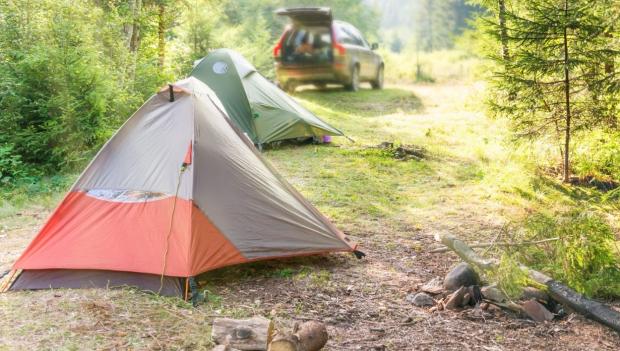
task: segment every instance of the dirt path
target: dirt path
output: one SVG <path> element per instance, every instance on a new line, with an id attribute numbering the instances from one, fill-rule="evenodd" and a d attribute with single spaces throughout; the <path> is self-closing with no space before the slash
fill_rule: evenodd
<path id="1" fill-rule="evenodd" d="M 291 326 L 293 321 L 317 319 L 327 323 L 330 337 L 327 350 L 617 350 L 620 346 L 619 336 L 574 314 L 549 324 L 536 324 L 501 311 L 493 313 L 477 310 L 431 312 L 411 305 L 404 298 L 420 284 L 445 273 L 458 261 L 453 254 L 434 255 L 426 252 L 434 246 L 433 234 L 448 231 L 471 241 L 488 239 L 501 228 L 508 215 L 524 211 L 518 206 L 497 200 L 498 184 L 487 181 L 489 169 L 505 172 L 516 166 L 505 163 L 502 135 L 496 131 L 499 125 L 484 118 L 478 107 L 470 105 L 480 86 L 433 85 L 394 87 L 404 96 L 414 93 L 422 106 L 413 110 L 401 106 L 413 106 L 411 101 L 394 100 L 397 107 L 355 119 L 340 111 L 329 114 L 334 108 L 328 104 L 320 106 L 332 121 L 342 114 L 342 122 L 360 141 L 356 145 L 342 144 L 339 148 L 313 147 L 267 151 L 266 155 L 303 193 L 352 237 L 357 239 L 368 256 L 363 261 L 344 254 L 259 263 L 223 269 L 205 275 L 200 279 L 208 291 L 209 303 L 195 310 L 176 299 L 155 297 L 131 290 L 95 290 L 20 292 L 0 295 L 0 349 L 210 349 L 209 322 L 216 315 L 240 317 L 258 314 L 273 317 L 281 328 Z M 5 270 L 29 242 L 48 213 L 35 207 L 0 220 L 4 237 L 0 238 L 0 269 Z M 365 153 L 363 145 L 371 145 L 385 140 L 422 145 L 429 150 L 429 159 L 418 162 L 385 160 Z M 314 94 L 300 95 L 312 106 L 321 102 Z M 384 182 L 395 194 L 382 195 Z M 374 183 L 373 188 L 357 188 L 356 184 Z M 385 107 L 364 105 L 364 111 Z M 324 185 L 329 193 L 313 190 Z M 356 168 L 348 168 L 347 163 L 356 161 Z M 350 104 L 367 104 L 363 99 Z M 301 157 L 301 164 L 290 159 Z"/>

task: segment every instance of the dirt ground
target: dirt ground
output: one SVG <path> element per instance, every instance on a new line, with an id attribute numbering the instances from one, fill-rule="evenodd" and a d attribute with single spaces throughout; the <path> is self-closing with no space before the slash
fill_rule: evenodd
<path id="1" fill-rule="evenodd" d="M 517 204 L 501 203 L 484 191 L 485 185 L 475 181 L 477 175 L 467 176 L 472 162 L 430 148 L 437 155 L 429 163 L 431 168 L 446 164 L 439 172 L 424 172 L 413 174 L 420 187 L 411 184 L 406 174 L 399 174 L 395 186 L 398 191 L 411 193 L 403 200 L 389 200 L 383 206 L 392 206 L 389 201 L 401 203 L 388 211 L 356 209 L 350 211 L 351 220 L 345 220 L 337 199 L 320 199 L 323 195 L 311 193 L 312 178 L 284 161 L 288 151 L 265 152 L 267 156 L 283 174 L 352 238 L 358 241 L 367 257 L 359 261 L 349 253 L 257 263 L 218 270 L 199 277 L 202 285 L 207 291 L 208 302 L 196 309 L 177 299 L 159 297 L 133 290 L 67 290 L 5 293 L 0 295 L 0 350 L 47 349 L 87 350 L 91 349 L 112 350 L 204 350 L 213 347 L 209 337 L 211 320 L 217 316 L 243 317 L 261 315 L 273 318 L 280 329 L 291 328 L 294 322 L 315 319 L 327 323 L 330 338 L 326 350 L 620 350 L 620 336 L 574 313 L 550 323 L 538 324 L 505 311 L 490 312 L 477 309 L 431 312 L 426 308 L 415 307 L 406 300 L 407 294 L 415 291 L 420 284 L 444 275 L 458 260 L 454 254 L 430 254 L 429 250 L 437 246 L 432 237 L 438 232 L 450 232 L 470 242 L 488 240 L 501 229 L 507 214 L 522 211 Z M 402 128 L 416 129 L 422 134 L 441 125 L 447 130 L 472 128 L 473 135 L 483 132 L 493 136 L 495 124 L 484 122 L 480 112 L 463 107 L 476 87 L 469 86 L 435 85 L 400 87 L 417 95 L 424 107 L 413 111 L 396 110 L 362 119 L 355 124 L 375 123 L 381 118 L 394 128 L 390 132 L 405 143 L 420 144 L 421 135 L 406 139 L 399 134 Z M 6 270 L 31 240 L 49 213 L 49 209 L 33 206 L 0 220 L 0 271 Z M 314 104 L 313 95 L 301 96 Z M 426 205 L 410 204 L 415 198 Z M 378 141 L 386 136 L 372 133 Z M 368 136 L 367 144 L 375 142 Z M 451 177 L 451 169 L 458 173 Z"/>

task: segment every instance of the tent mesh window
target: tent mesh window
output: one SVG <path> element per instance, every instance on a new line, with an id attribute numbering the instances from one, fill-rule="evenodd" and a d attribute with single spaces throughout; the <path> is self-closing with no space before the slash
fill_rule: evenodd
<path id="1" fill-rule="evenodd" d="M 87 195 L 95 198 L 108 201 L 121 202 L 139 202 L 152 201 L 162 199 L 169 197 L 169 195 L 163 193 L 146 191 L 134 190 L 105 189 L 104 189 L 91 189 L 86 192 Z"/>

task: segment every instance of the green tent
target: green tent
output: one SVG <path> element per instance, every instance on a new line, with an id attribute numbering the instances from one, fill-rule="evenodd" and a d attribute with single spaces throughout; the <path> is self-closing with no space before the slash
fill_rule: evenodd
<path id="1" fill-rule="evenodd" d="M 229 49 L 219 49 L 212 52 L 201 60 L 192 70 L 191 75 L 205 83 L 215 92 L 231 119 L 251 138 L 254 143 L 259 145 L 280 140 L 291 139 L 303 137 L 314 137 L 318 139 L 325 135 L 342 136 L 342 132 L 326 123 L 302 106 L 259 73 L 241 54 Z"/>

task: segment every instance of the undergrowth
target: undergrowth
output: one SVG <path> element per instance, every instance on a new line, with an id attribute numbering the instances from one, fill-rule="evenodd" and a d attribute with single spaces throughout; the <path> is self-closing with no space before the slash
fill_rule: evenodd
<path id="1" fill-rule="evenodd" d="M 523 225 L 525 230 L 522 240 L 536 240 L 554 238 L 559 239 L 540 245 L 533 245 L 514 247 L 506 251 L 508 256 L 528 266 L 546 273 L 555 279 L 563 282 L 586 296 L 597 297 L 615 298 L 620 297 L 620 259 L 618 255 L 616 237 L 608 224 L 598 213 L 574 209 L 570 211 L 551 215 L 547 214 L 537 213 L 528 217 Z M 512 277 L 509 284 L 518 284 L 519 280 Z"/>

